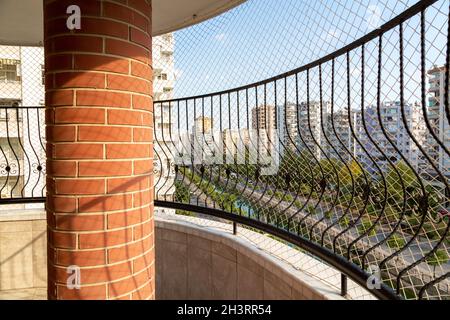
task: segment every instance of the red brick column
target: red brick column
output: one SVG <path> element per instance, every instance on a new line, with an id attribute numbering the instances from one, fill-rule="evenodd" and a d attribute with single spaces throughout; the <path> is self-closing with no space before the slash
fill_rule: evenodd
<path id="1" fill-rule="evenodd" d="M 154 299 L 155 285 L 152 160 L 153 156 L 153 125 L 151 47 L 151 0 L 98 1 L 94 0 L 44 0 L 46 77 L 47 175 L 48 265 L 48 299 Z M 81 10 L 81 29 L 71 31 L 66 27 L 67 9 L 71 5 L 78 5 Z M 67 288 L 67 266 L 78 266 L 80 271 L 81 289 Z"/>

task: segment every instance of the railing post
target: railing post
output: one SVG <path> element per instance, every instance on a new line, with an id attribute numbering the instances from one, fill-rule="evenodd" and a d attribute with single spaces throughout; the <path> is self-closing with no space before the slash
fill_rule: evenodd
<path id="1" fill-rule="evenodd" d="M 235 222 L 233 222 L 233 235 L 237 235 L 237 223 Z"/>
<path id="2" fill-rule="evenodd" d="M 345 274 L 341 274 L 341 296 L 346 297 L 348 291 L 347 282 L 347 276 Z"/>

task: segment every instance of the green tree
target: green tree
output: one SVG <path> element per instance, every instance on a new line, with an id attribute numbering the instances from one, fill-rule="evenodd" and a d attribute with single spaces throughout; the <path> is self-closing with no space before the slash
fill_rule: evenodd
<path id="1" fill-rule="evenodd" d="M 176 202 L 185 203 L 189 203 L 190 201 L 190 193 L 188 189 L 182 182 L 177 180 L 176 182 L 175 180 L 175 200 Z M 190 212 L 182 210 L 176 210 L 176 213 L 180 215 L 191 216 L 195 215 L 194 214 Z"/>
<path id="2" fill-rule="evenodd" d="M 411 194 L 419 187 L 419 183 L 414 173 L 413 169 L 408 166 L 404 161 L 400 161 L 395 165 L 395 169 L 392 167 L 390 167 L 386 176 L 387 189 L 388 197 L 388 201 L 400 211 L 404 198 L 408 198 L 408 194 Z M 403 192 L 403 188 L 405 189 L 405 193 Z"/>
<path id="3" fill-rule="evenodd" d="M 359 226 L 358 227 L 358 232 L 361 234 L 367 233 L 370 228 L 371 228 L 373 224 L 370 218 L 366 217 L 363 217 L 361 221 Z M 376 234 L 376 227 L 375 227 L 366 235 L 369 236 L 375 236 Z"/>
<path id="4" fill-rule="evenodd" d="M 449 257 L 446 251 L 441 249 L 439 249 L 427 258 L 426 262 L 430 265 L 433 266 L 433 272 L 435 278 L 436 276 L 436 267 L 443 264 L 447 263 L 449 261 Z"/>
<path id="5" fill-rule="evenodd" d="M 399 249 L 404 247 L 406 243 L 405 239 L 403 237 L 396 234 L 394 234 L 388 239 L 387 244 L 391 249 Z"/>
<path id="6" fill-rule="evenodd" d="M 339 221 L 339 225 L 343 228 L 347 228 L 348 227 L 350 223 L 350 219 L 346 216 L 345 216 Z"/>
<path id="7" fill-rule="evenodd" d="M 358 163 L 354 160 L 352 160 L 346 165 L 348 166 L 342 166 L 339 171 L 339 181 L 344 185 L 351 185 L 352 181 L 352 176 L 354 181 L 355 182 L 361 177 L 363 173 L 362 169 Z"/>
<path id="8" fill-rule="evenodd" d="M 189 203 L 190 197 L 190 193 L 187 187 L 180 181 L 175 181 L 175 201 L 183 203 Z"/>

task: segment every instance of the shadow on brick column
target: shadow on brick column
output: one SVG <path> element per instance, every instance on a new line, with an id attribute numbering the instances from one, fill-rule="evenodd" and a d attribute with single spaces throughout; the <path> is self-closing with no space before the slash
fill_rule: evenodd
<path id="1" fill-rule="evenodd" d="M 153 128 L 151 40 L 151 0 L 104 1 L 84 0 L 44 1 L 46 77 L 47 184 L 48 258 L 48 299 L 153 299 L 155 290 L 153 196 Z M 70 31 L 66 25 L 67 17 L 66 10 L 69 5 L 78 5 L 81 10 L 81 29 Z M 80 289 L 71 289 L 67 285 L 69 265 L 80 271 Z"/>

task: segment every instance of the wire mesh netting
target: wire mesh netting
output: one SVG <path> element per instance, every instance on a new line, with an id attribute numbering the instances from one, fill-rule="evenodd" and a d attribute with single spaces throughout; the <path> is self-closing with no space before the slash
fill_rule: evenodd
<path id="1" fill-rule="evenodd" d="M 173 201 L 165 190 L 175 186 L 175 201 L 223 211 L 272 225 L 325 247 L 366 271 L 380 270 L 380 281 L 406 298 L 448 299 L 449 246 L 448 187 L 448 112 L 447 89 L 448 1 L 435 1 L 410 4 L 396 2 L 401 7 L 378 3 L 378 29 L 372 32 L 373 21 L 367 22 L 361 13 L 369 10 L 369 4 L 347 8 L 345 0 L 328 7 L 319 1 L 315 5 L 289 1 L 278 7 L 252 1 L 219 18 L 174 34 L 175 42 L 183 53 L 192 42 L 195 49 L 189 58 L 190 68 L 196 68 L 195 78 L 183 83 L 184 71 L 175 86 L 175 98 L 155 103 L 171 130 L 155 132 L 156 142 L 170 140 L 174 145 L 164 144 L 165 150 L 160 159 L 173 158 L 173 168 L 160 175 L 155 186 L 158 201 Z M 320 37 L 332 26 L 340 26 L 338 38 L 327 41 Z M 229 37 L 239 20 L 245 17 L 248 25 L 235 37 Z M 298 24 L 303 13 L 317 19 L 306 28 Z M 352 12 L 327 18 L 327 12 L 336 10 L 335 5 Z M 223 48 L 217 50 L 211 42 L 218 29 Z M 282 22 L 268 23 L 270 14 L 279 19 L 283 11 Z M 175 48 L 175 68 L 183 64 L 182 57 L 178 57 Z M 287 29 L 270 34 L 266 26 Z M 216 75 L 202 78 L 202 70 Z M 342 49 L 360 36 L 366 37 Z M 260 81 L 283 71 L 288 73 Z M 230 91 L 223 88 L 244 85 Z M 250 18 L 246 10 L 253 10 Z"/>
<path id="2" fill-rule="evenodd" d="M 240 6 L 213 19 L 173 33 L 176 45 L 175 56 L 175 72 L 176 76 L 175 97 L 184 97 L 223 90 L 262 80 L 293 69 L 322 57 L 339 49 L 379 27 L 417 2 L 416 0 L 393 1 L 389 0 L 373 1 L 350 0 L 330 1 L 325 0 L 313 1 L 302 0 L 270 1 L 249 0 Z M 440 30 L 441 25 L 435 27 Z"/>
<path id="3" fill-rule="evenodd" d="M 44 48 L 24 47 L 0 46 L 0 187 L 1 199 L 30 198 L 37 198 L 45 196 L 45 122 L 44 109 L 35 106 L 44 106 L 44 86 L 45 82 L 44 69 Z M 25 106 L 32 106 L 32 109 Z"/>
<path id="4" fill-rule="evenodd" d="M 220 210 L 230 216 L 241 216 L 270 225 L 317 244 L 369 273 L 378 268 L 380 281 L 406 299 L 449 299 L 449 201 L 450 143 L 448 91 L 449 0 L 429 1 L 305 0 L 267 1 L 249 0 L 237 8 L 197 25 L 153 39 L 153 65 L 155 144 L 155 199 L 164 203 L 181 204 Z M 0 199 L 27 201 L 45 196 L 44 71 L 44 48 L 0 46 Z M 180 206 L 175 212 L 186 215 L 197 215 Z M 359 291 L 353 297 L 368 298 L 367 292 Z M 308 263 L 311 270 L 319 268 L 311 259 Z"/>

